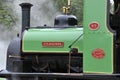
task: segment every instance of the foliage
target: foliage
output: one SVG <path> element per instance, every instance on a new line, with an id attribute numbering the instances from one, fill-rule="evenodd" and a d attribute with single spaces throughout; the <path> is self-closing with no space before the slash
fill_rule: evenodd
<path id="1" fill-rule="evenodd" d="M 13 0 L 0 0 L 0 24 L 4 25 L 9 28 L 11 28 L 11 26 L 13 26 L 15 24 L 16 18 L 14 15 L 15 14 L 12 9 L 8 4 L 8 2 L 11 2 L 12 4 Z M 79 25 L 82 25 L 83 17 L 83 0 L 71 0 L 71 14 L 75 15 L 78 19 L 79 23 Z M 62 11 L 62 7 L 67 5 L 67 0 L 53 0 L 54 2 L 55 7 L 57 7 L 57 8 L 61 13 Z"/>
<path id="2" fill-rule="evenodd" d="M 71 14 L 75 15 L 78 19 L 79 25 L 82 25 L 83 19 L 83 0 L 71 0 Z M 62 7 L 67 5 L 67 0 L 54 0 L 54 3 L 58 10 L 61 11 L 62 11 Z"/>
<path id="3" fill-rule="evenodd" d="M 0 24 L 7 26 L 9 28 L 15 24 L 14 19 L 15 19 L 13 15 L 12 8 L 11 7 L 7 5 L 6 0 L 0 0 Z"/>

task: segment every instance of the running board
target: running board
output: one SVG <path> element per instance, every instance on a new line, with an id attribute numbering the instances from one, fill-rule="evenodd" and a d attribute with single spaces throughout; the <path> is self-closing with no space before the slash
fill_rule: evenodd
<path id="1" fill-rule="evenodd" d="M 3 78 L 18 77 L 31 77 L 35 78 L 33 77 L 37 78 L 36 77 L 51 78 L 66 78 L 71 79 L 69 78 L 73 79 L 71 78 L 76 79 L 105 79 L 103 80 L 111 79 L 115 80 L 115 78 L 119 79 L 118 78 L 120 79 L 120 74 L 90 74 L 76 73 L 29 73 L 15 72 L 9 72 L 5 70 L 1 70 L 3 71 L 0 71 L 0 77 Z"/>

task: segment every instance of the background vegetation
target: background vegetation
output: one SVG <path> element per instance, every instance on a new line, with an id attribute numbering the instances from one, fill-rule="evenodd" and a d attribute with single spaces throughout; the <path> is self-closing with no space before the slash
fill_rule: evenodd
<path id="1" fill-rule="evenodd" d="M 71 14 L 76 16 L 78 19 L 79 25 L 82 25 L 83 19 L 83 0 L 71 0 Z M 67 5 L 67 0 L 54 0 L 55 6 L 56 6 L 58 10 L 62 12 L 62 7 Z"/>
<path id="2" fill-rule="evenodd" d="M 6 0 L 0 0 L 0 24 L 6 26 L 7 28 L 11 28 L 11 25 L 12 27 L 15 23 L 15 19 L 16 19 L 14 15 L 14 13 L 11 7 L 9 6 L 7 2 L 9 1 Z"/>
<path id="3" fill-rule="evenodd" d="M 15 0 L 0 0 L 0 24 L 4 25 L 6 28 L 10 28 L 17 22 L 15 22 L 17 18 L 16 19 L 15 14 L 12 9 L 8 4 L 8 2 L 11 2 Z M 71 0 L 71 14 L 75 15 L 78 19 L 79 23 L 79 25 L 82 25 L 83 18 L 82 14 L 83 16 L 83 0 Z M 62 12 L 62 7 L 67 5 L 67 0 L 53 0 L 54 2 L 55 7 L 57 7 L 58 11 Z"/>

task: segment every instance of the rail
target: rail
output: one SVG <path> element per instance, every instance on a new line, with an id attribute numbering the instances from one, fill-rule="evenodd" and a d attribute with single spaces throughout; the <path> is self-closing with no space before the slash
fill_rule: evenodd
<path id="1" fill-rule="evenodd" d="M 25 73 L 19 72 L 21 73 L 17 72 L 7 72 L 6 70 L 2 70 L 1 72 L 0 70 L 0 77 L 3 78 L 18 77 L 33 77 L 34 78 L 38 77 L 47 78 L 45 77 L 50 78 L 58 78 L 73 79 L 99 79 L 110 80 L 108 79 L 112 80 L 110 79 L 115 80 L 119 80 L 120 78 L 120 74 L 90 74 L 76 73 Z"/>

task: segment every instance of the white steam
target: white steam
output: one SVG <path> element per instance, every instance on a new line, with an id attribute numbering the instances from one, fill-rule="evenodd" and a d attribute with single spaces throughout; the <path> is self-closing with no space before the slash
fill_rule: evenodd
<path id="1" fill-rule="evenodd" d="M 55 8 L 53 4 L 53 0 L 15 0 L 14 3 L 16 7 L 15 6 L 15 11 L 19 16 L 20 21 L 21 19 L 21 15 L 20 17 L 21 13 L 21 9 L 20 6 L 17 6 L 21 3 L 29 3 L 33 4 L 33 7 L 31 9 L 31 26 L 33 27 L 40 26 L 46 24 L 52 26 L 53 26 L 53 23 L 55 16 L 59 14 L 59 13 Z"/>

